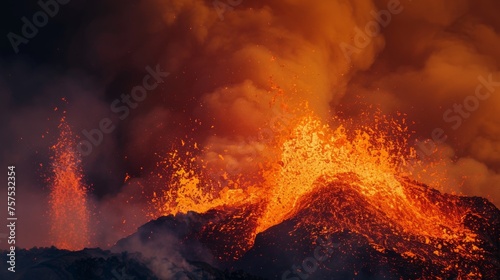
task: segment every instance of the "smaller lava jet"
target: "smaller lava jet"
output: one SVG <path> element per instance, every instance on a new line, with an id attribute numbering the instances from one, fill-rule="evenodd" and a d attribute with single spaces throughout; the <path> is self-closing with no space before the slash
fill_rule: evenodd
<path id="1" fill-rule="evenodd" d="M 89 232 L 88 228 L 89 220 L 89 214 L 87 202 L 87 188 L 83 182 L 83 177 L 77 152 L 74 150 L 75 144 L 75 139 L 70 127 L 67 123 L 64 116 L 58 126 L 60 133 L 57 143 L 51 147 L 53 154 L 51 167 L 54 175 L 50 181 L 51 188 L 50 199 L 51 243 L 61 249 L 78 250 L 84 248 L 89 243 Z"/>

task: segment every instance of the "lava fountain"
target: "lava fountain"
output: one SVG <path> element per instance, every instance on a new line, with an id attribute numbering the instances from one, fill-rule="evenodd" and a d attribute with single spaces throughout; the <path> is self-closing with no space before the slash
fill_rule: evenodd
<path id="1" fill-rule="evenodd" d="M 169 188 L 153 199 L 161 215 L 165 215 L 195 211 L 201 213 L 214 209 L 230 213 L 237 211 L 228 223 L 206 227 L 212 233 L 216 231 L 225 232 L 226 236 L 235 235 L 236 245 L 229 248 L 227 252 L 220 252 L 227 259 L 236 259 L 254 245 L 256 235 L 297 216 L 299 212 L 311 207 L 311 203 L 303 202 L 308 196 L 325 188 L 323 182 L 335 182 L 341 179 L 368 204 L 394 225 L 400 228 L 400 234 L 421 240 L 426 244 L 436 239 L 436 250 L 431 255 L 439 255 L 440 241 L 450 245 L 451 250 L 464 258 L 474 260 L 482 258 L 482 252 L 475 234 L 463 224 L 463 217 L 468 210 L 451 201 L 449 207 L 444 209 L 438 204 L 432 203 L 424 196 L 413 194 L 401 167 L 415 156 L 415 151 L 408 146 L 409 132 L 404 119 L 396 120 L 380 114 L 360 125 L 336 117 L 337 129 L 327 125 L 310 111 L 293 120 L 287 129 L 276 131 L 274 140 L 269 144 L 267 162 L 261 163 L 259 174 L 263 180 L 254 181 L 228 175 L 223 176 L 228 183 L 223 186 L 215 184 L 206 172 L 210 171 L 201 158 L 196 156 L 196 149 L 186 151 L 179 149 L 169 154 L 160 165 L 172 170 L 167 179 Z M 328 234 L 346 229 L 367 235 L 372 242 L 386 247 L 385 241 L 379 241 L 376 227 L 368 228 L 360 221 L 335 223 L 325 218 L 319 222 L 309 217 L 304 227 L 309 228 L 312 235 Z M 395 251 L 405 254 L 419 250 L 402 243 L 392 247 Z M 231 224 L 243 217 L 245 221 L 237 227 Z M 242 215 L 238 209 L 252 209 Z M 455 262 L 443 261 L 445 266 Z M 329 199 L 333 202 L 336 198 L 332 195 Z M 241 230 L 247 232 L 243 239 Z M 315 228 L 321 229 L 318 233 Z"/>
<path id="2" fill-rule="evenodd" d="M 83 177 L 78 154 L 74 149 L 75 145 L 75 139 L 70 127 L 63 116 L 58 127 L 60 132 L 57 143 L 51 147 L 53 154 L 51 168 L 54 176 L 50 179 L 51 188 L 49 204 L 50 202 L 51 239 L 51 243 L 55 246 L 61 249 L 77 250 L 82 249 L 89 243 L 89 213 L 87 205 L 87 188 L 83 182 Z"/>

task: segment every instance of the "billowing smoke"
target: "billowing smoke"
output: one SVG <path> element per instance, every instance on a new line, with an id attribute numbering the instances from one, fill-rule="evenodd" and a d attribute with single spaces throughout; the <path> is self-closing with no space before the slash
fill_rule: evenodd
<path id="1" fill-rule="evenodd" d="M 495 112 L 500 109 L 500 75 L 499 68 L 500 54 L 497 47 L 500 41 L 500 21 L 492 12 L 499 5 L 491 1 L 478 3 L 471 1 L 424 1 L 412 2 L 406 1 L 405 8 L 400 15 L 395 16 L 383 32 L 385 46 L 371 67 L 370 71 L 361 72 L 350 80 L 344 101 L 350 103 L 343 108 L 355 106 L 355 98 L 359 96 L 371 104 L 377 104 L 387 115 L 396 111 L 407 113 L 410 120 L 414 121 L 418 140 L 414 146 L 425 166 L 414 170 L 416 177 L 447 191 L 487 197 L 498 206 L 500 205 L 499 148 L 500 117 Z M 378 7 L 382 7 L 384 1 L 377 1 Z M 441 186 L 436 185 L 436 179 L 440 180 Z M 430 168 L 429 162 L 436 163 Z"/>
<path id="2" fill-rule="evenodd" d="M 406 113 L 421 145 L 415 144 L 420 160 L 427 162 L 441 161 L 430 170 L 446 176 L 442 190 L 488 197 L 500 207 L 500 117 L 496 113 L 500 108 L 499 36 L 500 20 L 495 13 L 500 5 L 494 1 L 412 1 L 408 0 L 314 1 L 283 0 L 269 1 L 229 1 L 224 5 L 214 6 L 213 1 L 191 0 L 110 1 L 76 5 L 66 13 L 78 13 L 82 23 L 65 39 L 65 72 L 53 65 L 34 67 L 35 62 L 22 61 L 23 45 L 19 57 L 10 57 L 1 68 L 2 117 L 6 120 L 7 128 L 3 138 L 2 163 L 16 163 L 23 168 L 27 187 L 20 191 L 37 203 L 20 202 L 21 211 L 42 213 L 48 190 L 44 180 L 29 170 L 47 171 L 37 163 L 48 164 L 49 148 L 57 138 L 57 124 L 63 110 L 67 111 L 68 121 L 80 138 L 92 144 L 92 151 L 82 159 L 91 190 L 99 231 L 95 235 L 97 245 L 108 246 L 117 239 L 116 232 L 128 234 L 148 218 L 141 212 L 147 203 L 140 198 L 161 154 L 183 139 L 207 149 L 201 157 L 212 166 L 244 165 L 242 171 L 252 167 L 245 158 L 259 157 L 267 151 L 258 140 L 262 130 L 277 113 L 295 108 L 304 103 L 327 123 L 337 111 L 354 118 L 371 103 L 387 114 Z M 141 99 L 126 99 L 149 73 L 147 67 L 169 74 Z M 20 241 L 22 246 L 47 245 L 47 236 L 32 237 L 28 232 L 40 232 L 41 222 L 27 219 L 19 224 L 26 233 Z M 429 183 L 434 179 L 415 166 L 415 176 Z M 115 128 L 110 132 L 103 132 L 101 123 L 107 117 Z M 111 233 L 102 229 L 112 225 Z M 82 130 L 95 139 L 94 144 Z M 123 183 L 126 176 L 134 178 Z M 475 90 L 482 84 L 479 95 Z"/>

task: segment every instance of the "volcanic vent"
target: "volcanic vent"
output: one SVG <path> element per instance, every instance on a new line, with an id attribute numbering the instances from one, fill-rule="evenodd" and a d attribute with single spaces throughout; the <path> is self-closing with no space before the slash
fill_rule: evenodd
<path id="1" fill-rule="evenodd" d="M 173 154 L 172 167 L 180 168 L 170 176 L 172 189 L 164 194 L 168 199 L 162 210 L 173 211 L 141 227 L 137 233 L 120 241 L 114 249 L 120 251 L 134 251 L 146 245 L 149 256 L 156 258 L 174 245 L 183 257 L 191 260 L 197 256 L 217 267 L 243 270 L 270 279 L 305 279 L 314 274 L 312 279 L 357 278 L 363 279 L 376 277 L 395 278 L 494 278 L 499 276 L 500 211 L 485 199 L 456 196 L 442 193 L 401 175 L 399 163 L 404 159 L 404 149 L 400 148 L 407 129 L 383 118 L 377 118 L 373 126 L 361 126 L 349 132 L 344 124 L 335 129 L 323 124 L 311 114 L 297 121 L 286 136 L 277 140 L 280 148 L 276 163 L 262 170 L 260 174 L 266 179 L 259 183 L 239 177 L 223 187 L 204 183 L 203 168 L 193 169 L 193 159 L 187 164 L 179 165 L 178 153 Z M 180 210 L 193 205 L 205 211 L 193 212 Z M 326 240 L 335 246 L 316 248 Z M 383 130 L 383 124 L 391 124 L 393 131 Z"/>

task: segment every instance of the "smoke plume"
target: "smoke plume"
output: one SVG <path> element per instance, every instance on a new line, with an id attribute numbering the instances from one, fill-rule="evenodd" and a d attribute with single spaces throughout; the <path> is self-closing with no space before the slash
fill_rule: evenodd
<path id="1" fill-rule="evenodd" d="M 403 111 L 412 125 L 419 158 L 428 168 L 414 167 L 413 176 L 444 191 L 486 197 L 500 207 L 500 117 L 497 113 L 500 109 L 500 50 L 500 20 L 496 13 L 500 4 L 492 0 L 477 2 L 472 0 L 420 1 L 401 0 L 319 1 L 278 0 L 268 1 L 243 1 L 236 6 L 215 7 L 211 1 L 188 0 L 111 1 L 80 3 L 64 12 L 68 21 L 82 20 L 64 42 L 64 66 L 46 63 L 41 66 L 29 59 L 29 54 L 6 58 L 0 67 L 1 116 L 6 122 L 2 153 L 2 165 L 17 164 L 23 183 L 20 206 L 24 219 L 20 224 L 20 247 L 49 245 L 43 231 L 49 227 L 29 213 L 45 213 L 48 188 L 39 174 L 47 171 L 50 155 L 49 147 L 56 142 L 58 121 L 65 110 L 68 122 L 81 140 L 86 140 L 83 130 L 98 129 L 102 118 L 109 118 L 117 129 L 104 135 L 102 140 L 83 161 L 86 180 L 90 186 L 96 221 L 95 245 L 108 247 L 119 237 L 116 233 L 129 234 L 148 219 L 142 212 L 148 205 L 140 195 L 150 192 L 148 183 L 157 170 L 158 155 L 169 151 L 183 139 L 204 148 L 200 157 L 206 165 L 246 172 L 251 171 L 268 154 L 268 147 L 260 141 L 264 128 L 273 127 L 269 121 L 296 110 L 304 103 L 327 124 L 338 113 L 356 119 L 360 112 L 370 111 L 369 103 L 389 116 Z M 111 109 L 116 99 L 124 106 L 123 96 L 131 93 L 155 65 L 170 74 L 123 118 Z M 475 96 L 478 85 L 483 85 L 481 91 L 483 100 Z M 102 229 L 113 224 L 112 233 Z M 79 13 L 78 20 L 68 16 Z M 435 129 L 443 132 L 435 138 Z M 456 103 L 465 111 L 457 111 Z M 433 138 L 444 141 L 424 141 Z M 439 180 L 430 174 L 440 174 Z"/>

